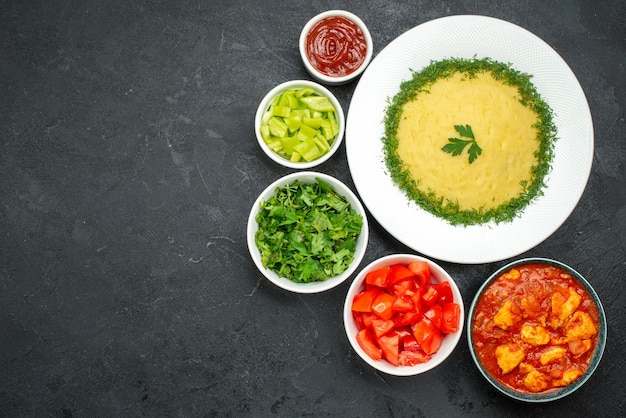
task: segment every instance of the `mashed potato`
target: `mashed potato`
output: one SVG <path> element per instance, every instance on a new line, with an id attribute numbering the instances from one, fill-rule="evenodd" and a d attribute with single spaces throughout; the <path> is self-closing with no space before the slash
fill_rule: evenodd
<path id="1" fill-rule="evenodd" d="M 423 192 L 428 193 L 432 191 L 436 196 L 458 203 L 460 210 L 485 209 L 494 208 L 520 195 L 524 190 L 524 185 L 532 181 L 531 169 L 536 162 L 540 143 L 537 139 L 537 127 L 538 115 L 520 102 L 518 89 L 495 79 L 490 73 L 480 73 L 471 79 L 460 72 L 451 77 L 439 79 L 432 84 L 429 92 L 421 92 L 412 100 L 404 104 L 397 130 L 398 144 L 397 153 Z M 467 157 L 467 148 L 457 157 L 441 150 L 451 137 L 461 138 L 454 125 L 470 125 L 482 152 L 471 165 Z"/>

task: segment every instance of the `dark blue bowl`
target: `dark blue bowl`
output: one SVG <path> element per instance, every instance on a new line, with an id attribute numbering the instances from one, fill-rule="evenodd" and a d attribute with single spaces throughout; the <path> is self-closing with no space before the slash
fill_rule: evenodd
<path id="1" fill-rule="evenodd" d="M 544 258 L 525 258 L 510 263 L 500 268 L 488 278 L 478 291 L 471 304 L 467 320 L 467 333 L 470 352 L 475 363 L 482 375 L 497 389 L 504 394 L 521 401 L 538 403 L 551 401 L 562 398 L 572 393 L 582 386 L 591 376 L 599 364 L 605 348 L 607 335 L 607 327 L 605 314 L 600 299 L 588 281 L 579 273 L 572 268 L 560 262 Z M 479 300 L 488 286 L 503 273 L 511 268 L 527 264 L 538 264 L 536 263 L 550 265 L 561 269 L 569 273 L 586 291 L 596 305 L 598 313 L 598 341 L 588 367 L 584 375 L 569 385 L 558 389 L 537 393 L 521 392 L 504 385 L 494 378 L 484 367 L 480 361 L 475 350 L 472 330 L 474 321 L 475 311 Z"/>

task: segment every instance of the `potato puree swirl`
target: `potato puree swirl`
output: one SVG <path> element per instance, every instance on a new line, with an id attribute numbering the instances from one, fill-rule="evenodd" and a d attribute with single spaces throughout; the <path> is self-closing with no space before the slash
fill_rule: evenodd
<path id="1" fill-rule="evenodd" d="M 460 210 L 496 207 L 523 193 L 522 184 L 527 184 L 531 179 L 531 169 L 536 160 L 535 155 L 539 148 L 536 128 L 537 114 L 520 103 L 517 88 L 501 83 L 488 73 L 481 73 L 470 79 L 458 72 L 450 78 L 437 80 L 430 88 L 429 93 L 420 94 L 413 100 L 405 104 L 398 128 L 398 154 L 414 178 L 419 180 L 419 187 L 425 188 L 444 198 L 458 203 Z M 469 124 L 483 152 L 471 165 L 463 155 L 454 156 L 441 150 L 449 137 L 459 137 L 453 126 L 459 124 Z"/>

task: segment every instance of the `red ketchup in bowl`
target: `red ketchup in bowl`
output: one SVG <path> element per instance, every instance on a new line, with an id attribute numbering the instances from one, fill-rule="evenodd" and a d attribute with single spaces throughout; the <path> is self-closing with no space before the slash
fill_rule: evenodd
<path id="1" fill-rule="evenodd" d="M 340 16 L 330 16 L 322 19 L 311 28 L 306 38 L 306 55 L 311 65 L 322 74 L 332 77 L 342 77 L 350 74 L 357 70 L 363 63 L 366 57 L 367 45 L 364 33 L 358 25 L 350 19 Z"/>

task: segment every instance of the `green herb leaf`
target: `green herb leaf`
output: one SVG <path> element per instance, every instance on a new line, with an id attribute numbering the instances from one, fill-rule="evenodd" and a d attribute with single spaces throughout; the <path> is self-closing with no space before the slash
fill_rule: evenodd
<path id="1" fill-rule="evenodd" d="M 477 157 L 482 154 L 482 150 L 475 141 L 473 141 L 468 150 L 469 158 L 469 163 L 472 164 Z"/>
<path id="2" fill-rule="evenodd" d="M 470 145 L 468 152 L 469 157 L 468 160 L 471 165 L 482 152 L 482 150 L 478 145 L 475 139 L 472 129 L 470 125 L 454 125 L 454 127 L 461 137 L 470 138 L 470 140 L 464 140 L 457 138 L 448 138 L 449 143 L 442 148 L 443 151 L 449 153 L 453 156 L 457 156 L 461 154 L 467 145 Z"/>
<path id="3" fill-rule="evenodd" d="M 466 126 L 460 125 L 454 125 L 455 130 L 459 133 L 460 136 L 470 138 L 473 140 L 475 139 L 472 129 L 470 125 L 464 125 Z"/>
<path id="4" fill-rule="evenodd" d="M 356 248 L 356 241 L 361 231 L 363 221 L 361 216 L 354 210 L 343 196 L 337 194 L 329 184 L 317 178 L 317 183 L 306 184 L 299 181 L 278 188 L 272 197 L 261 203 L 261 207 L 256 219 L 258 226 L 255 242 L 260 252 L 263 266 L 274 271 L 279 275 L 295 282 L 305 282 L 322 281 L 345 271 L 353 260 Z"/>
<path id="5" fill-rule="evenodd" d="M 442 149 L 444 151 L 451 154 L 453 156 L 457 156 L 461 154 L 464 149 L 468 144 L 473 141 L 458 139 L 460 138 L 448 138 L 449 143 L 445 145 Z"/>

